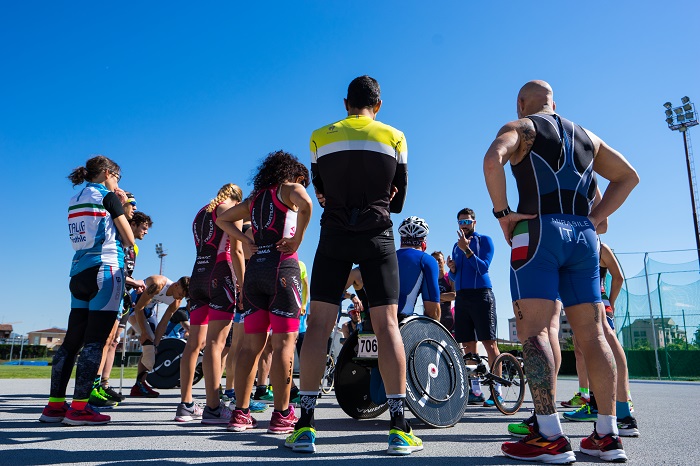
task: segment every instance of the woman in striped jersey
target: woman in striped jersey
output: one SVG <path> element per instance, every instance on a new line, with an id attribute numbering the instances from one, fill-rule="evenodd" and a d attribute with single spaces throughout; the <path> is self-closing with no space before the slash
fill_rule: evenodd
<path id="1" fill-rule="evenodd" d="M 100 364 L 103 347 L 117 317 L 123 293 L 124 283 L 124 257 L 123 248 L 134 245 L 134 236 L 124 213 L 122 202 L 115 193 L 121 178 L 120 167 L 107 157 L 97 156 L 88 160 L 85 166 L 76 168 L 68 177 L 75 186 L 88 182 L 69 202 L 68 215 L 69 236 L 75 252 L 70 272 L 71 310 L 65 339 L 53 359 L 49 404 L 43 410 L 40 421 L 76 425 L 93 425 L 104 424 L 110 421 L 110 417 L 96 412 L 87 403 Z M 74 396 L 70 406 L 65 401 L 65 395 L 77 353 L 82 348 L 77 366 Z"/>

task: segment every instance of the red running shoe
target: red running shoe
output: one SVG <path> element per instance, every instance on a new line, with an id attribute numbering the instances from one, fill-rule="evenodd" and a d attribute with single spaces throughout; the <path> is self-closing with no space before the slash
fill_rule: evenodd
<path id="1" fill-rule="evenodd" d="M 536 428 L 531 427 L 531 433 L 527 436 L 519 441 L 515 442 L 507 442 L 502 445 L 501 449 L 506 456 L 520 460 L 529 461 L 537 461 L 549 464 L 570 464 L 576 461 L 569 439 L 565 436 L 561 436 L 553 440 L 548 440 L 539 433 Z"/>
<path id="2" fill-rule="evenodd" d="M 106 424 L 111 420 L 110 416 L 101 414 L 95 411 L 87 404 L 85 410 L 76 410 L 71 407 L 67 412 L 63 420 L 63 424 L 74 426 L 93 425 L 99 425 Z"/>
<path id="3" fill-rule="evenodd" d="M 273 411 L 270 423 L 267 432 L 274 434 L 286 434 L 293 433 L 295 429 L 295 425 L 298 419 L 295 414 L 293 405 L 289 405 L 289 413 L 286 417 L 282 416 L 281 412 Z"/>
<path id="4" fill-rule="evenodd" d="M 46 405 L 39 419 L 40 422 L 49 423 L 59 423 L 63 421 L 70 406 L 66 401 L 61 408 L 54 408 L 48 405 Z"/>
<path id="5" fill-rule="evenodd" d="M 580 451 L 588 455 L 598 457 L 606 461 L 621 463 L 627 462 L 628 459 L 623 449 L 622 443 L 618 435 L 608 434 L 600 438 L 595 430 L 590 436 L 580 441 Z"/>
<path id="6" fill-rule="evenodd" d="M 257 423 L 256 419 L 251 416 L 250 412 L 246 413 L 239 409 L 234 409 L 231 413 L 231 417 L 228 424 L 227 429 L 228 431 L 237 432 L 242 432 L 248 429 L 252 429 L 257 427 Z"/>
<path id="7" fill-rule="evenodd" d="M 135 397 L 142 397 L 153 398 L 157 397 L 161 394 L 154 390 L 145 382 L 139 382 L 137 381 L 135 385 L 131 388 L 130 396 Z"/>

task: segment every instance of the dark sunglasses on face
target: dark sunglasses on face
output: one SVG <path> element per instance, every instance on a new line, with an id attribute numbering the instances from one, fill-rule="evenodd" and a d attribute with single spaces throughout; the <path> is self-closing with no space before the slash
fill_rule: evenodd
<path id="1" fill-rule="evenodd" d="M 475 221 L 476 220 L 468 219 L 461 219 L 457 221 L 459 225 L 470 225 L 474 223 Z"/>

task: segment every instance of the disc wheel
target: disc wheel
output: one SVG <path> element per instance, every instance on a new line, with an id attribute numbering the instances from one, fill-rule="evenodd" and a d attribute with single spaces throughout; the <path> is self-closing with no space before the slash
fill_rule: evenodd
<path id="1" fill-rule="evenodd" d="M 192 385 L 196 385 L 203 377 L 204 375 L 202 366 L 201 362 L 197 364 L 197 365 L 194 372 Z"/>
<path id="2" fill-rule="evenodd" d="M 327 360 L 320 386 L 320 388 L 323 394 L 329 394 L 333 390 L 334 384 L 335 362 L 332 357 L 328 357 Z"/>
<path id="3" fill-rule="evenodd" d="M 491 395 L 498 410 L 504 414 L 509 415 L 515 414 L 521 407 L 524 399 L 525 391 L 525 378 L 521 363 L 516 357 L 509 353 L 501 353 L 495 360 L 491 368 L 491 372 L 495 377 L 500 371 L 502 380 L 495 379 L 501 384 L 500 389 L 500 399 L 495 384 L 491 384 Z"/>

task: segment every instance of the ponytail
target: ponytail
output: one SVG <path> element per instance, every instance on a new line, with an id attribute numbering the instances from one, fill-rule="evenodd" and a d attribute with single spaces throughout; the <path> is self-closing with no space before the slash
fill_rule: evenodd
<path id="1" fill-rule="evenodd" d="M 106 156 L 98 155 L 88 160 L 85 165 L 74 169 L 67 178 L 72 182 L 74 186 L 81 184 L 86 181 L 92 181 L 100 175 L 104 170 L 108 170 L 117 173 L 121 172 L 120 166 Z"/>
<path id="2" fill-rule="evenodd" d="M 240 187 L 232 183 L 228 183 L 221 187 L 216 197 L 212 199 L 207 207 L 207 212 L 212 212 L 216 207 L 227 199 L 231 199 L 238 202 L 242 202 L 242 191 Z"/>

